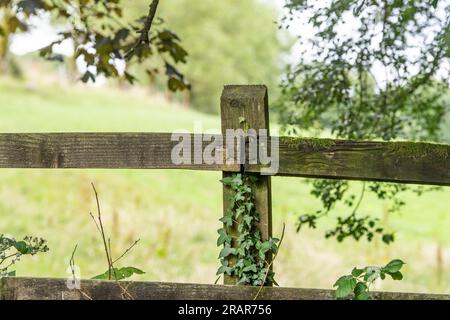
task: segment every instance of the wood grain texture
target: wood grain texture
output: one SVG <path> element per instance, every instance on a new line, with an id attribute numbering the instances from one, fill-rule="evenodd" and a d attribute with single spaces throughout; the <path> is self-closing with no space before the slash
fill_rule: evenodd
<path id="1" fill-rule="evenodd" d="M 450 145 L 408 142 L 385 142 L 313 139 L 280 137 L 279 170 L 277 175 L 323 178 L 380 181 L 403 183 L 410 183 L 440 185 L 450 185 Z M 259 165 L 246 165 L 246 171 L 253 172 L 260 172 Z"/>
<path id="2" fill-rule="evenodd" d="M 239 166 L 203 163 L 199 164 L 194 163 L 195 154 L 193 145 L 196 135 L 190 134 L 182 134 L 183 138 L 190 139 L 192 154 L 190 164 L 174 164 L 171 159 L 172 149 L 179 141 L 171 141 L 171 133 L 56 133 L 40 134 L 0 134 L 0 168 L 111 168 L 120 169 L 124 168 L 141 169 L 180 169 L 213 170 L 220 171 L 224 170 L 239 171 Z M 203 147 L 207 146 L 207 142 L 203 142 Z"/>
<path id="3" fill-rule="evenodd" d="M 221 98 L 221 116 L 222 134 L 225 136 L 227 129 L 241 129 L 245 130 L 250 128 L 256 130 L 265 129 L 269 132 L 268 101 L 268 94 L 267 87 L 262 85 L 236 85 L 234 86 L 225 86 Z M 272 216 L 271 193 L 271 177 L 255 174 L 257 180 L 249 186 L 252 188 L 255 199 L 255 206 L 260 215 L 259 229 L 261 232 L 261 237 L 263 241 L 268 240 L 272 235 Z M 229 200 L 230 194 L 229 188 L 224 187 L 223 199 L 224 207 L 224 213 L 230 210 L 231 204 Z M 235 278 L 224 276 L 224 284 L 234 284 L 237 282 Z M 238 238 L 237 223 L 228 232 L 234 237 Z M 271 261 L 271 255 L 269 252 L 266 257 L 266 261 Z M 224 172 L 223 177 L 229 176 L 233 173 Z M 238 244 L 233 240 L 234 247 Z M 248 154 L 245 158 L 248 159 Z"/>
<path id="4" fill-rule="evenodd" d="M 167 283 L 157 282 L 133 282 L 121 281 L 120 285 L 113 281 L 89 280 L 82 280 L 80 289 L 68 290 L 65 279 L 37 278 L 2 278 L 0 282 L 0 300 L 120 300 L 124 299 L 147 300 L 253 300 L 258 291 L 259 287 L 243 286 L 233 286 L 198 284 Z M 333 300 L 335 296 L 333 290 L 272 287 L 264 287 L 257 298 L 261 300 Z M 381 300 L 416 300 L 450 300 L 450 295 L 386 292 L 373 292 L 373 298 Z"/>
<path id="5" fill-rule="evenodd" d="M 279 171 L 276 175 L 339 179 L 364 180 L 425 184 L 450 186 L 450 145 L 428 143 L 356 141 L 300 138 L 280 137 Z M 240 171 L 240 165 L 212 164 L 204 164 L 174 165 L 170 158 L 172 147 L 179 142 L 171 141 L 171 133 L 50 133 L 28 134 L 0 134 L 0 168 L 101 168 L 120 169 L 124 168 L 143 169 L 186 169 L 236 172 Z M 260 166 L 246 164 L 244 168 L 246 172 L 260 173 Z M 189 135 L 193 144 L 195 135 Z"/>

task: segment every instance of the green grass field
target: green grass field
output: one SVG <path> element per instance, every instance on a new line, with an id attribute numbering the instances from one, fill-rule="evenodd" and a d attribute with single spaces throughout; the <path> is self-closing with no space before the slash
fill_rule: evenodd
<path id="1" fill-rule="evenodd" d="M 76 243 L 79 247 L 75 259 L 84 279 L 94 276 L 106 270 L 101 242 L 95 227 L 88 214 L 96 208 L 90 183 L 94 182 L 99 192 L 105 222 L 112 238 L 113 251 L 116 256 L 136 239 L 141 238 L 139 245 L 122 261 L 122 265 L 133 265 L 146 271 L 145 275 L 133 279 L 142 280 L 211 283 L 215 281 L 219 250 L 216 246 L 216 232 L 222 212 L 221 173 L 187 171 L 139 170 L 23 170 L 1 169 L 0 174 L 0 232 L 19 238 L 28 234 L 44 237 L 48 240 L 50 249 L 48 253 L 25 259 L 17 265 L 17 274 L 21 276 L 35 276 L 66 277 L 69 258 Z M 274 236 L 280 235 L 283 222 L 286 222 L 286 235 L 275 265 L 278 283 L 283 286 L 330 288 L 339 276 L 350 271 L 355 266 L 383 264 L 393 258 L 402 258 L 407 264 L 404 269 L 405 279 L 399 282 L 388 280 L 376 284 L 376 289 L 388 290 L 450 293 L 450 224 L 449 205 L 450 192 L 448 188 L 419 197 L 409 192 L 402 197 L 408 204 L 399 215 L 386 214 L 387 204 L 370 197 L 365 199 L 360 211 L 380 217 L 387 229 L 396 231 L 396 241 L 388 246 L 377 239 L 371 243 L 348 240 L 341 243 L 323 238 L 324 232 L 333 222 L 336 216 L 321 222 L 316 230 L 303 230 L 298 235 L 295 231 L 295 221 L 298 214 L 310 212 L 319 208 L 319 202 L 309 194 L 309 186 L 304 179 L 275 177 L 273 183 Z M 209 116 L 166 103 L 163 99 L 151 96 L 141 90 L 100 89 L 76 87 L 70 89 L 54 83 L 28 85 L 0 77 L 0 132 L 125 131 L 160 132 L 183 128 L 192 130 L 195 124 L 201 123 L 203 129 L 219 128 L 220 120 L 218 116 Z M 442 263 L 438 262 L 438 247 L 442 248 Z M 335 212 L 345 213 L 345 207 L 338 207 Z M 360 188 L 361 183 L 353 182 L 353 188 Z"/>

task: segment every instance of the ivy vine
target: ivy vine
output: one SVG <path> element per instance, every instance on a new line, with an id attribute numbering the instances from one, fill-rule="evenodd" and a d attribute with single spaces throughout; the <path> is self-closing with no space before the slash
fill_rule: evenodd
<path id="1" fill-rule="evenodd" d="M 225 275 L 236 277 L 238 285 L 248 285 L 259 286 L 271 284 L 277 284 L 274 279 L 274 273 L 271 269 L 271 261 L 267 261 L 266 257 L 277 253 L 280 240 L 276 238 L 271 238 L 265 241 L 262 241 L 261 233 L 258 227 L 260 216 L 256 209 L 254 195 L 252 191 L 251 184 L 256 182 L 256 177 L 249 175 L 235 174 L 221 180 L 222 184 L 232 190 L 229 201 L 231 202 L 230 208 L 220 220 L 225 227 L 218 229 L 219 236 L 216 244 L 223 247 L 219 255 L 221 265 L 217 271 L 217 275 Z M 232 235 L 230 231 L 234 229 L 238 231 L 238 236 Z"/>

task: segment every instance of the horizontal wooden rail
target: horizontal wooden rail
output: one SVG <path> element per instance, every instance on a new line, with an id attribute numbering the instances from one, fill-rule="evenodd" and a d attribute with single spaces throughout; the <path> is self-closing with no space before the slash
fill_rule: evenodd
<path id="1" fill-rule="evenodd" d="M 296 176 L 320 178 L 379 181 L 405 183 L 442 185 L 450 185 L 450 145 L 413 142 L 386 142 L 364 141 L 300 138 L 280 137 L 279 166 L 278 175 L 287 176 Z M 257 172 L 261 170 L 256 166 L 247 165 L 246 171 Z"/>
<path id="2" fill-rule="evenodd" d="M 171 141 L 171 133 L 48 133 L 38 134 L 0 134 L 0 168 L 60 168 L 65 169 L 76 168 L 141 169 L 186 169 L 224 171 L 239 171 L 240 165 L 194 164 L 193 156 L 190 164 L 174 164 L 171 159 L 172 149 L 179 141 Z M 194 151 L 194 140 L 197 135 L 183 134 L 185 138 L 191 139 L 191 150 Z"/>
<path id="3" fill-rule="evenodd" d="M 441 144 L 406 142 L 377 142 L 280 137 L 279 169 L 276 175 L 325 178 L 365 180 L 439 185 L 450 185 L 450 146 Z M 236 172 L 240 170 L 240 165 L 195 163 L 178 165 L 171 163 L 171 149 L 179 142 L 171 140 L 171 133 L 50 133 L 48 134 L 0 134 L 0 168 L 116 168 L 153 169 L 186 169 Z M 260 165 L 245 165 L 245 172 L 260 172 Z M 192 150 L 197 135 L 185 134 L 191 138 Z M 210 143 L 203 142 L 203 148 Z"/>
<path id="4" fill-rule="evenodd" d="M 233 286 L 151 282 L 120 282 L 120 285 L 115 281 L 82 280 L 80 289 L 67 289 L 67 280 L 63 279 L 33 278 L 2 278 L 0 282 L 0 300 L 86 300 L 90 299 L 97 300 L 128 299 L 147 300 L 251 300 L 255 298 L 259 288 L 248 286 Z M 263 300 L 331 300 L 335 298 L 334 290 L 272 287 L 264 287 L 256 298 Z M 373 299 L 388 300 L 400 299 L 405 300 L 433 300 L 437 299 L 450 300 L 450 295 L 388 292 L 372 292 Z"/>

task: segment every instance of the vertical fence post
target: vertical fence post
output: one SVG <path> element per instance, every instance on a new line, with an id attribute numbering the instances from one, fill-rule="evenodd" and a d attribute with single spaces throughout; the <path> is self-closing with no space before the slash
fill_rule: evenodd
<path id="1" fill-rule="evenodd" d="M 259 129 L 265 129 L 269 132 L 268 97 L 267 87 L 262 85 L 231 85 L 224 88 L 221 98 L 221 121 L 222 133 L 224 136 L 224 143 L 226 142 L 225 135 L 227 129 L 242 129 L 245 131 L 249 129 L 254 129 L 258 132 Z M 263 242 L 272 236 L 271 180 L 270 176 L 264 176 L 257 174 L 257 178 L 255 183 L 251 185 L 255 199 L 256 209 L 260 215 L 259 226 Z M 223 193 L 223 206 L 224 214 L 229 210 L 231 204 L 229 200 L 230 194 L 230 189 L 224 186 Z M 236 284 L 236 278 L 224 275 L 224 284 Z M 228 232 L 231 236 L 238 236 L 237 226 L 233 226 Z M 232 175 L 232 173 L 227 172 L 223 172 L 223 178 Z M 265 258 L 270 261 L 271 257 L 270 255 Z M 236 246 L 235 239 L 231 245 Z M 233 260 L 229 263 L 235 263 Z"/>

